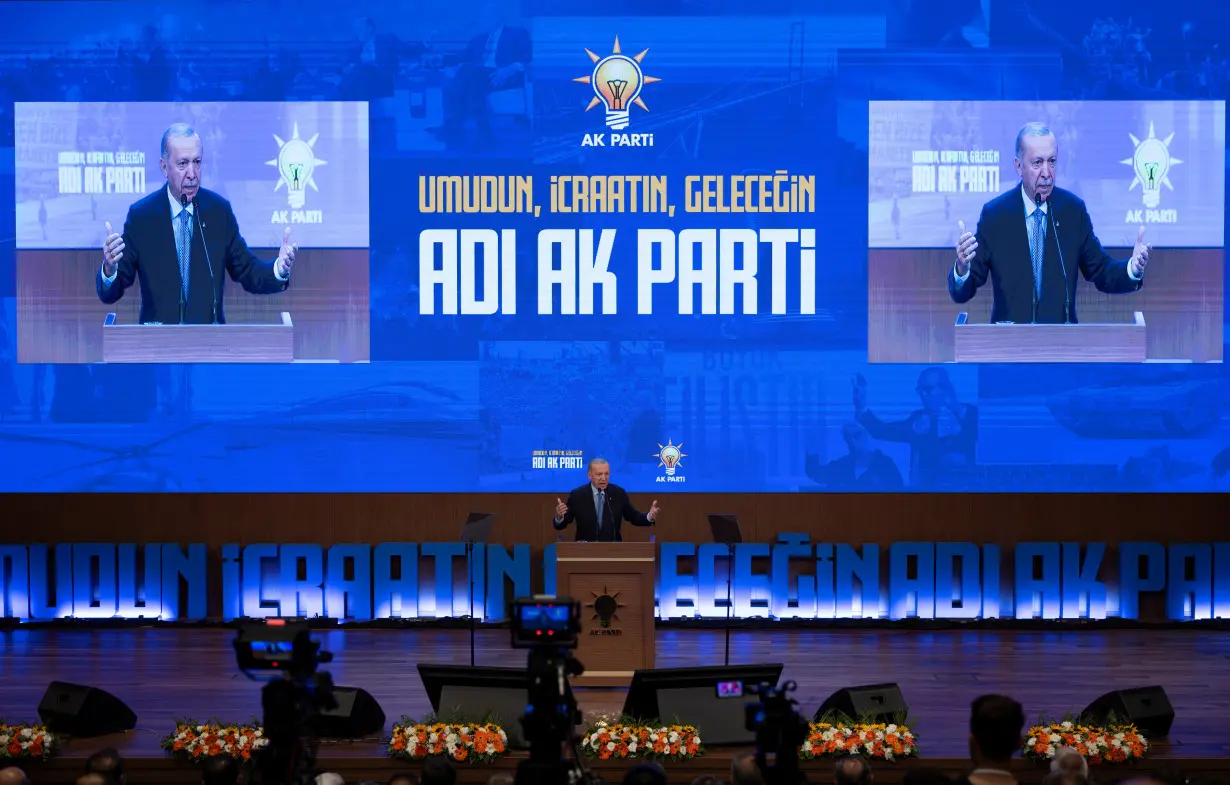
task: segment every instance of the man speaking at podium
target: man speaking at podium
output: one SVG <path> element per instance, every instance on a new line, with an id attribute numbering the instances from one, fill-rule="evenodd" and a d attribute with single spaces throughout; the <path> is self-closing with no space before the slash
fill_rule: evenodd
<path id="1" fill-rule="evenodd" d="M 621 487 L 610 483 L 610 467 L 606 459 L 596 458 L 589 461 L 588 474 L 590 482 L 571 491 L 567 502 L 558 499 L 553 524 L 554 529 L 563 531 L 573 520 L 577 524 L 576 541 L 622 541 L 620 526 L 623 520 L 637 526 L 651 526 L 655 524 L 659 509 L 656 499 L 647 513 L 641 513 L 632 505 L 626 491 Z"/>
<path id="2" fill-rule="evenodd" d="M 181 123 L 170 126 L 162 136 L 160 167 L 168 185 L 131 205 L 122 234 L 114 233 L 108 221 L 102 264 L 96 275 L 97 296 L 105 305 L 117 302 L 136 279 L 141 290 L 140 323 L 145 324 L 225 324 L 222 300 L 223 270 L 252 294 L 274 294 L 287 289 L 296 249 L 290 242 L 290 227 L 285 228 L 278 258 L 268 263 L 251 253 L 240 232 L 231 204 L 217 193 L 201 188 L 202 140 L 189 125 Z"/>
<path id="3" fill-rule="evenodd" d="M 1115 260 L 1105 252 L 1094 231 L 1085 203 L 1072 192 L 1055 187 L 1057 142 L 1053 133 L 1041 123 L 1027 123 L 1017 134 L 1015 166 L 1021 185 L 985 204 L 975 234 L 968 233 L 960 220 L 956 261 L 946 280 L 952 301 L 960 304 L 969 301 L 990 276 L 994 296 L 991 318 L 992 323 L 1077 323 L 1075 296 L 1077 269 L 1103 293 L 1128 293 L 1140 290 L 1151 247 L 1144 242 L 1144 227 L 1140 226 L 1132 256 L 1127 260 Z"/>

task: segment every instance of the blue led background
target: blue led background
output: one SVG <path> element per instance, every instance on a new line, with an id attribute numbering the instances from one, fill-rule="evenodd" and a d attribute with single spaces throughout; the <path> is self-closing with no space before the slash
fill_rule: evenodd
<path id="1" fill-rule="evenodd" d="M 1230 487 L 1230 433 L 1222 420 L 1229 389 L 1223 365 L 947 367 L 867 364 L 867 101 L 872 100 L 1222 100 L 1230 83 L 1225 31 L 1230 12 L 1211 2 L 1084 2 L 1061 7 L 1033 0 L 875 0 L 855 4 L 825 0 L 626 0 L 614 18 L 606 6 L 547 0 L 499 3 L 494 14 L 476 0 L 401 3 L 264 0 L 171 6 L 145 2 L 7 2 L 0 8 L 0 491 L 562 491 L 583 482 L 583 469 L 532 470 L 534 450 L 567 450 L 610 459 L 615 481 L 634 491 L 1204 491 Z M 16 358 L 13 101 L 230 101 L 367 100 L 371 119 L 371 365 L 146 367 L 17 365 Z M 515 319 L 419 315 L 418 232 L 433 226 L 518 229 L 519 287 L 531 286 L 538 229 L 615 228 L 630 235 L 635 228 L 815 228 L 817 251 L 815 316 L 635 316 L 635 287 L 622 281 L 618 316 L 544 317 L 522 308 Z M 778 169 L 817 176 L 815 214 L 696 216 L 654 223 L 642 216 L 432 217 L 418 215 L 418 177 L 429 174 L 665 174 L 675 181 L 692 174 L 771 173 Z M 500 24 L 525 32 L 530 50 L 525 88 L 488 103 L 491 136 L 448 138 L 433 133 L 451 62 Z M 634 109 L 632 131 L 655 134 L 655 147 L 611 153 L 577 146 L 582 133 L 604 130 L 598 109 L 585 115 L 586 90 L 570 80 L 588 71 L 584 47 L 605 55 L 617 34 L 630 53 L 649 48 L 644 71 L 663 80 L 642 93 L 651 112 Z M 966 416 L 937 430 L 918 428 L 919 389 L 948 384 Z M 883 423 L 911 422 L 866 434 L 854 423 L 853 380 L 865 381 L 869 407 Z M 669 440 L 683 444 L 682 483 L 663 484 L 655 452 Z M 854 480 L 846 439 L 881 451 L 875 470 Z"/>

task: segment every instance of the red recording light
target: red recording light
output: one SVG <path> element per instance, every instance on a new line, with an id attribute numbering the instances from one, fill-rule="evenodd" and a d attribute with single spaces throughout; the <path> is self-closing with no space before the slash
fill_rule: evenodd
<path id="1" fill-rule="evenodd" d="M 541 636 L 542 634 L 542 630 L 539 630 L 535 632 L 537 636 Z"/>
<path id="2" fill-rule="evenodd" d="M 276 618 L 272 618 L 267 620 L 267 626 L 285 626 L 286 624 L 285 619 Z"/>

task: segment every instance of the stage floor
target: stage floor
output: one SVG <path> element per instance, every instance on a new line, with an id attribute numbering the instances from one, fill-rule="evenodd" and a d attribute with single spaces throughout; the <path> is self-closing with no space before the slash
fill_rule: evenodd
<path id="1" fill-rule="evenodd" d="M 833 690 L 852 685 L 897 682 L 903 691 L 924 758 L 966 758 L 969 702 L 987 692 L 1007 693 L 1023 703 L 1027 719 L 1078 711 L 1109 689 L 1163 685 L 1176 712 L 1167 754 L 1181 758 L 1230 757 L 1230 740 L 1220 719 L 1230 713 L 1230 633 L 1209 631 L 1139 630 L 1044 632 L 793 629 L 732 632 L 731 663 L 783 662 L 783 678 L 798 681 L 801 710 L 810 714 Z M 3 685 L 2 716 L 10 721 L 33 720 L 47 683 L 58 680 L 101 687 L 125 701 L 138 715 L 138 730 L 118 740 L 122 752 L 129 757 L 160 757 L 159 739 L 171 731 L 176 718 L 246 720 L 260 716 L 260 686 L 236 671 L 230 629 L 128 629 L 105 630 L 19 629 L 0 632 L 0 681 Z M 365 688 L 381 703 L 391 725 L 402 715 L 423 718 L 431 709 L 415 668 L 421 662 L 469 665 L 469 633 L 464 630 L 402 630 L 327 631 L 317 635 L 336 660 L 327 667 L 338 685 Z M 721 631 L 665 629 L 657 634 L 658 667 L 722 665 L 724 644 Z M 524 652 L 510 650 L 507 630 L 481 630 L 477 637 L 477 665 L 514 666 L 524 662 Z M 578 700 L 584 712 L 619 712 L 624 689 L 578 689 Z M 89 754 L 100 745 L 82 741 L 65 751 L 70 756 Z M 360 751 L 352 746 L 350 754 L 381 755 L 371 745 Z"/>

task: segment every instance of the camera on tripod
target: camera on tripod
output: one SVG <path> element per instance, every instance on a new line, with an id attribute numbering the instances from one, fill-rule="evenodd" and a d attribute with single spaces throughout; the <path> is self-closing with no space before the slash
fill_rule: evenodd
<path id="1" fill-rule="evenodd" d="M 582 719 L 568 679 L 584 672 L 583 665 L 570 654 L 578 646 L 580 630 L 580 603 L 572 599 L 549 596 L 534 596 L 514 600 L 510 609 L 511 643 L 514 648 L 527 649 L 527 706 L 522 722 L 530 747 L 530 757 L 517 766 L 516 785 L 582 785 L 597 782 L 586 769 L 578 748 L 579 738 L 574 730 Z M 565 756 L 565 749 L 571 750 L 571 760 Z"/>
<path id="2" fill-rule="evenodd" d="M 810 728 L 808 720 L 797 711 L 798 702 L 789 695 L 798 688 L 794 681 L 786 681 L 779 687 L 767 683 L 756 686 L 755 690 L 760 702 L 745 704 L 746 729 L 755 734 L 756 742 L 755 762 L 764 776 L 766 785 L 799 785 L 806 781 L 799 767 L 799 752 L 808 735 Z M 728 694 L 734 691 L 728 684 L 726 690 Z"/>
<path id="3" fill-rule="evenodd" d="M 261 690 L 264 734 L 269 743 L 256 757 L 253 782 L 304 785 L 314 782 L 316 753 L 316 725 L 322 712 L 337 709 L 331 674 L 318 670 L 319 665 L 333 661 L 332 655 L 311 639 L 308 623 L 304 620 L 269 619 L 264 622 L 251 622 L 241 625 L 233 643 L 239 669 L 255 681 L 260 672 L 268 674 L 267 682 Z"/>

